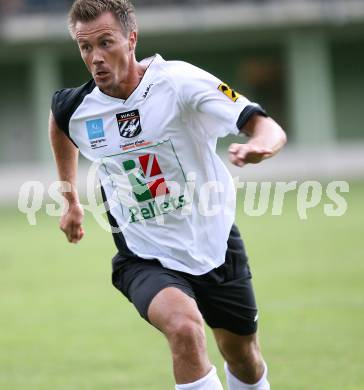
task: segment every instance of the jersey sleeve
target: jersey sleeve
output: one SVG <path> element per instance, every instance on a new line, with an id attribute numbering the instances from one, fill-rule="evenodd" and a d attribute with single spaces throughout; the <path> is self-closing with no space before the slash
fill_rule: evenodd
<path id="1" fill-rule="evenodd" d="M 69 138 L 69 122 L 72 110 L 70 108 L 70 103 L 69 105 L 70 100 L 69 98 L 72 93 L 72 89 L 61 89 L 63 90 L 56 91 L 53 96 L 52 99 L 51 109 L 56 123 L 59 129 L 62 130 Z"/>
<path id="2" fill-rule="evenodd" d="M 180 99 L 183 104 L 197 111 L 208 115 L 212 117 L 216 120 L 216 126 L 208 133 L 217 137 L 223 137 L 229 134 L 233 134 L 238 135 L 252 115 L 257 114 L 268 116 L 259 104 L 252 102 L 232 89 L 226 84 L 211 74 L 199 68 L 184 62 L 176 62 L 176 73 L 175 81 Z"/>
<path id="3" fill-rule="evenodd" d="M 55 92 L 52 98 L 51 108 L 54 118 L 59 129 L 63 131 L 72 142 L 77 146 L 73 140 L 70 136 L 69 127 L 69 123 L 72 116 L 87 94 L 88 94 L 93 90 L 95 86 L 95 82 L 91 79 L 89 82 L 77 88 L 73 88 L 63 89 Z"/>

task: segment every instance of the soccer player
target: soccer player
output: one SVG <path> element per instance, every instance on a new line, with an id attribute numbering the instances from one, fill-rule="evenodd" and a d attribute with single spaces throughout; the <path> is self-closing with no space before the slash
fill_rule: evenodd
<path id="1" fill-rule="evenodd" d="M 70 10 L 69 23 L 71 35 L 78 45 L 81 56 L 92 76 L 92 80 L 78 88 L 62 89 L 54 94 L 50 119 L 50 137 L 60 179 L 72 184 L 72 191 L 63 193 L 70 207 L 59 223 L 70 243 L 77 243 L 85 235 L 82 227 L 83 213 L 76 189 L 78 150 L 91 162 L 99 162 L 99 173 L 103 195 L 118 252 L 113 261 L 112 283 L 135 305 L 141 316 L 165 335 L 170 345 L 177 390 L 214 390 L 223 389 L 216 370 L 207 356 L 204 321 L 212 328 L 218 346 L 225 360 L 228 390 L 269 389 L 266 364 L 261 354 L 257 337 L 257 311 L 246 254 L 238 229 L 234 224 L 235 192 L 231 176 L 215 152 L 217 138 L 242 132 L 249 136 L 248 143 L 231 145 L 228 151 L 231 162 L 240 167 L 249 163 L 257 163 L 277 153 L 286 142 L 285 134 L 279 125 L 266 115 L 262 108 L 236 92 L 216 77 L 190 64 L 179 61 L 166 61 L 159 55 L 137 62 L 135 55 L 137 40 L 137 27 L 134 8 L 128 0 L 76 0 Z"/>

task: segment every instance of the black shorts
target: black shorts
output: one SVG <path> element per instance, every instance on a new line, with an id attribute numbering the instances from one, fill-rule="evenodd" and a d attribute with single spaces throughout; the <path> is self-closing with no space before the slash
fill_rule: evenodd
<path id="1" fill-rule="evenodd" d="M 156 294 L 163 289 L 169 287 L 174 287 L 178 288 L 194 299 L 207 324 L 212 328 L 222 328 L 240 335 L 247 335 L 255 333 L 257 329 L 257 309 L 251 279 L 252 278 L 244 246 L 237 227 L 233 225 L 230 235 L 224 264 L 203 275 L 196 276 L 181 272 L 164 268 L 157 259 L 153 260 L 147 260 L 135 256 L 126 258 L 118 254 L 113 259 L 113 268 L 112 279 L 113 285 L 125 295 L 135 306 L 142 317 L 149 322 L 147 314 L 149 305 Z"/>

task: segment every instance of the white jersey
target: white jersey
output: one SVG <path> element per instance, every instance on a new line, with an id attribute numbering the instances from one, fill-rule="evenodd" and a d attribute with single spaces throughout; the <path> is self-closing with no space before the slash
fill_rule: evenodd
<path id="1" fill-rule="evenodd" d="M 149 65 L 140 83 L 126 101 L 105 94 L 91 81 L 80 88 L 57 91 L 53 99 L 52 110 L 58 126 L 66 133 L 87 159 L 99 163 L 99 176 L 102 184 L 104 197 L 110 206 L 109 221 L 120 228 L 114 237 L 119 251 L 134 254 L 145 259 L 158 259 L 164 267 L 196 275 L 204 274 L 224 263 L 228 238 L 235 216 L 235 190 L 231 176 L 216 153 L 216 138 L 238 133 L 253 113 L 265 113 L 260 107 L 232 90 L 220 80 L 208 73 L 188 63 L 177 61 L 165 61 L 157 55 L 147 60 Z"/>

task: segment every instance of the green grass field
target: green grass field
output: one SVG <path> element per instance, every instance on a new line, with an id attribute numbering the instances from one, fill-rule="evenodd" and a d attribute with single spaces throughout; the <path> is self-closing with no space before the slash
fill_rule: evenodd
<path id="1" fill-rule="evenodd" d="M 166 390 L 174 388 L 168 347 L 163 337 L 140 318 L 132 305 L 113 288 L 110 281 L 110 260 L 115 251 L 111 236 L 98 227 L 90 214 L 86 214 L 86 235 L 81 244 L 74 246 L 67 243 L 58 228 L 58 219 L 40 215 L 36 228 L 29 226 L 24 215 L 9 209 L 1 209 L 0 222 L 0 389 L 59 390 L 103 389 L 112 390 Z M 239 207 L 237 221 L 245 239 L 254 276 L 257 299 L 260 309 L 260 336 L 264 355 L 269 364 L 272 390 L 358 390 L 364 388 L 364 205 L 364 184 L 352 184 L 350 193 L 346 195 L 349 205 L 346 215 L 338 218 L 323 216 L 323 204 L 308 213 L 309 219 L 305 221 L 298 219 L 295 196 L 291 195 L 285 205 L 283 216 L 247 217 Z M 210 358 L 217 366 L 223 380 L 222 362 L 208 330 Z"/>

